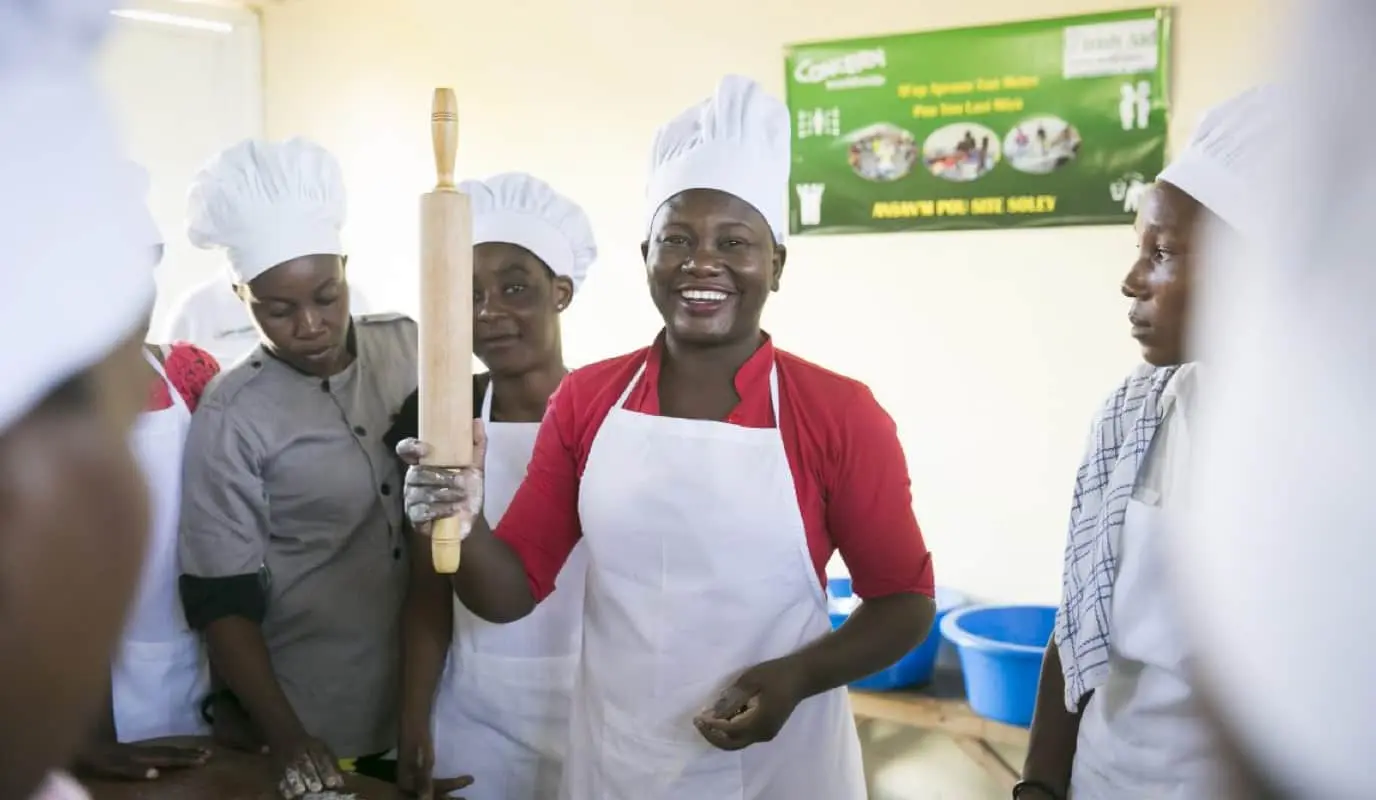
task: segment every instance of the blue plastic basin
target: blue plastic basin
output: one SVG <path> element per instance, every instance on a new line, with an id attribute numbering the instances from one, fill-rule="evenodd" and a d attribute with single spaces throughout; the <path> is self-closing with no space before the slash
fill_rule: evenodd
<path id="1" fill-rule="evenodd" d="M 960 609 L 946 616 L 940 626 L 942 635 L 957 648 L 970 706 L 979 715 L 1008 724 L 1026 727 L 1031 723 L 1043 656 L 1054 627 L 1055 607 L 1023 605 L 979 605 Z"/>
<path id="2" fill-rule="evenodd" d="M 850 684 L 854 688 L 871 691 L 889 691 L 921 685 L 930 682 L 940 649 L 942 638 L 939 632 L 940 623 L 947 613 L 968 603 L 968 597 L 960 592 L 939 586 L 936 591 L 936 615 L 931 630 L 924 641 L 889 668 Z M 850 578 L 833 578 L 828 581 L 829 593 L 834 597 L 850 597 L 851 591 Z M 848 614 L 832 612 L 830 616 L 833 628 L 838 628 L 848 619 Z"/>

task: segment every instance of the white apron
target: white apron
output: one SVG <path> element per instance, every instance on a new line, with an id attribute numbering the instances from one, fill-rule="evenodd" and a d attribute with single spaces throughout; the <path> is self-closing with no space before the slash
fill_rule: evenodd
<path id="1" fill-rule="evenodd" d="M 587 548 L 579 542 L 559 574 L 556 590 L 525 619 L 506 625 L 492 624 L 472 614 L 454 598 L 454 637 L 432 715 L 437 777 L 474 776 L 475 784 L 462 792 L 467 800 L 553 800 L 557 792 L 568 740 L 569 710 L 581 647 L 584 586 L 587 569 Z M 484 486 L 484 517 L 495 528 L 524 478 L 540 424 L 491 422 L 492 389 L 490 383 L 480 410 L 487 437 Z"/>
<path id="2" fill-rule="evenodd" d="M 137 422 L 130 442 L 150 489 L 151 530 L 135 606 L 126 626 L 112 671 L 112 699 L 118 740 L 128 742 L 168 736 L 205 734 L 209 732 L 200 715 L 200 702 L 209 692 L 208 668 L 199 637 L 187 626 L 179 597 L 177 551 L 183 449 L 190 422 L 189 409 L 156 358 L 145 350 L 145 356 L 168 387 L 173 404 L 165 410 L 142 413 Z"/>
<path id="3" fill-rule="evenodd" d="M 1206 730 L 1193 705 L 1194 696 L 1186 677 L 1186 650 L 1182 632 L 1167 604 L 1167 579 L 1161 541 L 1164 512 L 1160 507 L 1135 498 L 1129 501 L 1121 531 L 1119 572 L 1115 584 L 1111 615 L 1110 674 L 1105 684 L 1094 693 L 1082 716 L 1072 770 L 1071 795 L 1075 800 L 1205 800 L 1223 796 Z"/>
<path id="4" fill-rule="evenodd" d="M 581 483 L 579 513 L 590 554 L 582 667 L 574 707 L 569 756 L 560 797 L 566 800 L 861 800 L 866 797 L 858 739 L 846 689 L 840 688 L 802 701 L 775 740 L 730 753 L 713 748 L 696 730 L 691 721 L 748 667 L 793 653 L 831 631 L 823 592 L 811 560 L 789 465 L 778 428 L 753 429 L 720 422 L 656 417 L 621 408 L 644 371 L 643 365 L 602 424 L 594 442 Z M 776 421 L 779 414 L 777 372 L 771 371 L 771 395 Z"/>

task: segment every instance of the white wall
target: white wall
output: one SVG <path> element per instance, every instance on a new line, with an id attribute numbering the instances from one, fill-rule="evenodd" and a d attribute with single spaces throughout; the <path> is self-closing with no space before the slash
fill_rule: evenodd
<path id="1" fill-rule="evenodd" d="M 351 267 L 385 305 L 415 309 L 418 196 L 434 183 L 427 124 L 430 92 L 437 85 L 454 85 L 460 101 L 460 174 L 478 176 L 514 169 L 537 173 L 585 205 L 598 232 L 603 258 L 566 317 L 565 339 L 572 364 L 579 364 L 646 344 L 660 324 L 646 295 L 638 253 L 644 168 L 655 126 L 710 91 L 716 78 L 729 70 L 748 74 L 782 92 L 782 47 L 790 42 L 966 25 L 1141 6 L 1141 0 L 985 0 L 979 3 L 891 0 L 839 4 L 828 0 L 703 0 L 674 4 L 642 0 L 507 0 L 491 3 L 416 0 L 277 0 L 263 8 L 267 124 L 271 136 L 309 135 L 335 151 L 343 161 L 351 193 Z M 794 239 L 782 293 L 772 300 L 765 321 L 781 347 L 868 382 L 898 422 L 911 466 L 917 512 L 934 553 L 939 581 L 982 596 L 1013 600 L 1055 601 L 1072 479 L 1093 407 L 1136 360 L 1117 286 L 1134 254 L 1128 227 Z M 1261 0 L 1178 0 L 1173 131 L 1182 136 L 1203 108 L 1248 84 L 1262 13 Z"/>
<path id="2" fill-rule="evenodd" d="M 170 305 L 189 288 L 222 272 L 222 258 L 190 246 L 185 233 L 185 195 L 194 172 L 218 151 L 240 139 L 262 134 L 261 45 L 257 14 L 240 8 L 174 0 L 125 0 L 121 11 L 171 16 L 172 22 L 118 17 L 98 71 L 110 96 L 131 157 L 150 172 L 150 207 L 166 241 L 166 254 L 157 276 L 159 291 L 152 329 L 155 340 L 163 328 Z"/>

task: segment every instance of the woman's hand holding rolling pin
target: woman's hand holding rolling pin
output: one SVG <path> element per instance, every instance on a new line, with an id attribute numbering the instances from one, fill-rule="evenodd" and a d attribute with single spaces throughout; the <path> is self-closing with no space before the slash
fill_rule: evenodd
<path id="1" fill-rule="evenodd" d="M 430 446 L 417 439 L 405 439 L 397 445 L 397 454 L 409 466 L 405 479 L 404 500 L 407 516 L 416 532 L 427 536 L 434 520 L 457 516 L 460 522 L 461 536 L 465 539 L 471 531 L 474 521 L 482 511 L 483 485 L 483 470 L 486 442 L 481 422 L 474 419 L 473 466 L 457 469 L 421 465 L 422 460 L 430 453 Z"/>

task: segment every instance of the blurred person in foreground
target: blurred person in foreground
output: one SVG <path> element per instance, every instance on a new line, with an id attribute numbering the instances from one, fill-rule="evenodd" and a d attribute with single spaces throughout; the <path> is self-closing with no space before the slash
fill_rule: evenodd
<path id="1" fill-rule="evenodd" d="M 1207 112 L 1187 146 L 1144 194 L 1136 222 L 1138 254 L 1121 287 L 1131 302 L 1128 318 L 1145 360 L 1108 399 L 1092 429 L 1087 454 L 1078 474 L 1066 551 L 1062 601 L 1045 658 L 1024 778 L 1014 789 L 1014 798 L 1097 800 L 1194 800 L 1219 796 L 1217 755 L 1190 679 L 1189 652 L 1168 593 L 1169 577 L 1160 539 L 1186 501 L 1204 368 L 1189 345 L 1196 319 L 1193 286 L 1212 266 L 1198 256 L 1198 240 L 1207 226 L 1221 226 L 1240 238 L 1253 235 L 1258 220 L 1238 158 L 1255 148 L 1258 129 L 1276 100 L 1275 91 L 1269 87 L 1246 92 Z"/>
<path id="2" fill-rule="evenodd" d="M 1255 800 L 1272 797 L 1336 800 L 1376 796 L 1376 682 L 1376 646 L 1368 632 L 1376 605 L 1369 594 L 1376 577 L 1376 332 L 1376 269 L 1369 240 L 1376 225 L 1376 159 L 1367 140 L 1375 117 L 1364 77 L 1376 72 L 1376 5 L 1362 0 L 1305 0 L 1297 57 L 1280 65 L 1287 81 L 1277 121 L 1267 125 L 1276 151 L 1244 170 L 1263 186 L 1249 195 L 1260 207 L 1264 237 L 1209 236 L 1210 276 L 1200 287 L 1202 318 L 1197 347 L 1210 365 L 1210 389 L 1204 396 L 1191 503 L 1185 520 L 1166 537 L 1177 606 L 1190 610 L 1181 624 L 1193 651 L 1200 694 L 1240 781 L 1221 797 Z M 1337 158 L 1315 157 L 1315 141 Z"/>
<path id="3" fill-rule="evenodd" d="M 71 761 L 90 729 L 105 687 L 112 656 L 138 577 L 149 521 L 146 487 L 130 450 L 130 433 L 147 397 L 141 338 L 155 290 L 144 241 L 137 235 L 142 199 L 131 181 L 91 68 L 91 60 L 109 24 L 111 3 L 98 0 L 0 0 L 0 176 L 0 324 L 5 379 L 0 387 L 0 641 L 0 798 L 84 798 L 81 788 L 53 772 Z"/>
<path id="4" fill-rule="evenodd" d="M 112 669 L 104 703 L 87 746 L 76 760 L 74 771 L 79 778 L 156 780 L 174 771 L 205 764 L 211 755 L 205 749 L 170 745 L 152 740 L 209 733 L 199 709 L 209 690 L 209 678 L 202 641 L 187 625 L 177 593 L 176 553 L 183 449 L 191 416 L 203 391 L 220 368 L 210 354 L 184 341 L 161 345 L 145 343 L 140 373 L 147 388 L 145 403 L 130 435 L 132 451 L 149 489 L 150 530 L 147 543 L 142 545 L 143 565 L 141 577 Z M 143 210 L 140 232 L 150 273 L 159 266 L 165 243 L 150 213 Z M 129 163 L 130 178 L 146 192 L 149 180 L 145 169 Z M 138 339 L 146 341 L 151 312 Z"/>

